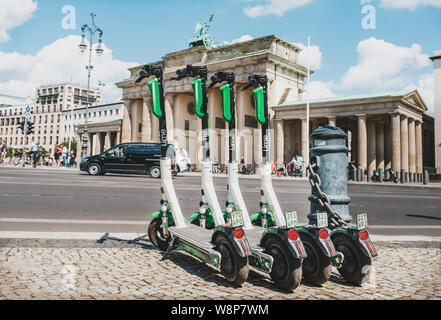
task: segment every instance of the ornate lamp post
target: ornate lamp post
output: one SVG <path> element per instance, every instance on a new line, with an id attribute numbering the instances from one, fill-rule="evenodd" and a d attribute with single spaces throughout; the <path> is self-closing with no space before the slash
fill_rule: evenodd
<path id="1" fill-rule="evenodd" d="M 87 97 L 86 104 L 85 121 L 85 125 L 83 134 L 82 139 L 82 152 L 81 156 L 83 160 L 87 155 L 88 134 L 87 132 L 88 118 L 89 96 L 90 82 L 91 70 L 94 67 L 91 65 L 92 53 L 94 44 L 93 43 L 94 35 L 97 33 L 99 37 L 98 41 L 98 45 L 95 49 L 97 56 L 101 56 L 104 51 L 102 47 L 102 40 L 103 30 L 96 26 L 94 19 L 95 15 L 92 11 L 90 14 L 92 22 L 90 25 L 85 24 L 81 26 L 82 34 L 82 40 L 79 46 L 82 53 L 87 49 L 87 45 L 85 42 L 85 32 L 88 31 L 90 36 L 89 41 L 89 62 L 87 67 L 86 65 L 86 69 L 88 69 L 88 74 Z"/>

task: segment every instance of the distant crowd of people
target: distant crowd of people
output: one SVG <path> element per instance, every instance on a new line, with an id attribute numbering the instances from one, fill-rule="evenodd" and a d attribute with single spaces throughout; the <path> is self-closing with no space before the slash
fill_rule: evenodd
<path id="1" fill-rule="evenodd" d="M 77 161 L 74 153 L 62 144 L 58 145 L 55 145 L 53 155 L 46 155 L 42 157 L 39 153 L 40 149 L 39 142 L 34 140 L 32 137 L 29 147 L 25 151 L 24 158 L 22 154 L 15 156 L 7 156 L 7 142 L 3 139 L 0 146 L 0 164 L 15 165 L 22 165 L 24 160 L 26 164 L 32 164 L 34 168 L 38 166 L 36 165 L 51 167 L 77 167 Z"/>

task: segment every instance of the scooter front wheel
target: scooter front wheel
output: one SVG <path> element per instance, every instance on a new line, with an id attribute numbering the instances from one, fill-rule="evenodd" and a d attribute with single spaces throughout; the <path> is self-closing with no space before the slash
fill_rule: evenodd
<path id="1" fill-rule="evenodd" d="M 162 218 L 154 218 L 150 223 L 148 227 L 148 233 L 150 241 L 158 248 L 163 251 L 166 251 L 169 245 L 170 241 L 170 239 L 165 236 L 163 231 L 162 222 Z"/>
<path id="2" fill-rule="evenodd" d="M 328 281 L 330 277 L 331 273 L 331 259 L 325 255 L 319 247 L 316 241 L 308 235 L 304 234 L 301 234 L 301 239 L 305 248 L 307 255 L 302 264 L 303 277 L 305 281 L 317 286 L 322 284 Z"/>
<path id="3" fill-rule="evenodd" d="M 237 254 L 231 242 L 222 234 L 217 236 L 215 243 L 218 250 L 221 254 L 221 265 L 220 269 L 226 280 L 235 285 L 240 286 L 247 280 L 249 272 L 248 260 L 247 257 L 242 257 Z"/>
<path id="4" fill-rule="evenodd" d="M 370 270 L 372 262 L 371 258 L 365 255 L 357 245 L 345 235 L 338 234 L 331 238 L 333 242 L 337 251 L 341 252 L 344 256 L 344 260 L 342 266 L 338 270 L 341 275 L 350 283 L 357 286 L 360 286 L 368 280 L 370 275 Z"/>
<path id="5" fill-rule="evenodd" d="M 276 238 L 272 237 L 266 241 L 264 245 L 266 253 L 272 256 L 274 260 L 272 270 L 270 275 L 276 286 L 285 291 L 291 292 L 300 285 L 302 277 L 302 264 L 300 259 L 293 259 L 292 255 L 282 241 Z"/>

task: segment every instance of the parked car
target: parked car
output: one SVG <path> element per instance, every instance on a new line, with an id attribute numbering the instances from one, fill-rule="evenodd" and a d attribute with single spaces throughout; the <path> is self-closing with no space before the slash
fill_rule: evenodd
<path id="1" fill-rule="evenodd" d="M 161 148 L 160 143 L 142 143 L 123 143 L 115 146 L 107 150 L 100 154 L 87 157 L 80 163 L 80 170 L 88 172 L 91 175 L 102 175 L 106 173 L 129 173 L 148 174 L 152 177 L 156 178 L 160 178 L 160 168 Z M 178 172 L 174 169 L 175 165 L 175 151 L 173 145 L 169 144 L 168 146 L 167 155 L 172 159 L 172 172 L 175 176 Z"/>

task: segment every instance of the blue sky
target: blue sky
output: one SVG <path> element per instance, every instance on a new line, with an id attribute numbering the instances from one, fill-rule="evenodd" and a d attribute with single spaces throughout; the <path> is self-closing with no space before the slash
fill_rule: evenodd
<path id="1" fill-rule="evenodd" d="M 105 97 L 109 100 L 118 98 L 119 92 L 111 83 L 127 77 L 126 67 L 159 60 L 164 54 L 186 48 L 196 23 L 206 20 L 212 12 L 215 16 L 210 31 L 216 42 L 233 40 L 244 36 L 256 38 L 270 34 L 275 34 L 291 42 L 306 44 L 307 33 L 311 34 L 314 47 L 311 51 L 312 64 L 316 70 L 311 88 L 315 97 L 333 95 L 367 93 L 412 88 L 418 88 L 428 104 L 432 104 L 433 87 L 432 64 L 428 58 L 437 49 L 441 49 L 441 0 L 242 0 L 178 1 L 174 0 L 150 1 L 73 0 L 69 1 L 51 0 L 0 0 L 0 8 L 12 21 L 4 23 L 0 14 L 0 93 L 26 94 L 33 86 L 65 79 L 85 83 L 84 59 L 78 52 L 76 45 L 79 40 L 71 35 L 80 35 L 80 24 L 89 22 L 88 12 L 95 11 L 97 24 L 104 30 L 104 40 L 107 50 L 103 58 L 97 58 L 95 80 L 106 80 Z M 61 11 L 64 5 L 71 5 L 75 8 L 76 30 L 64 30 L 60 24 L 64 16 Z M 376 21 L 375 29 L 362 29 L 362 8 L 370 4 L 375 9 Z M 98 71 L 100 66 L 107 71 Z"/>

